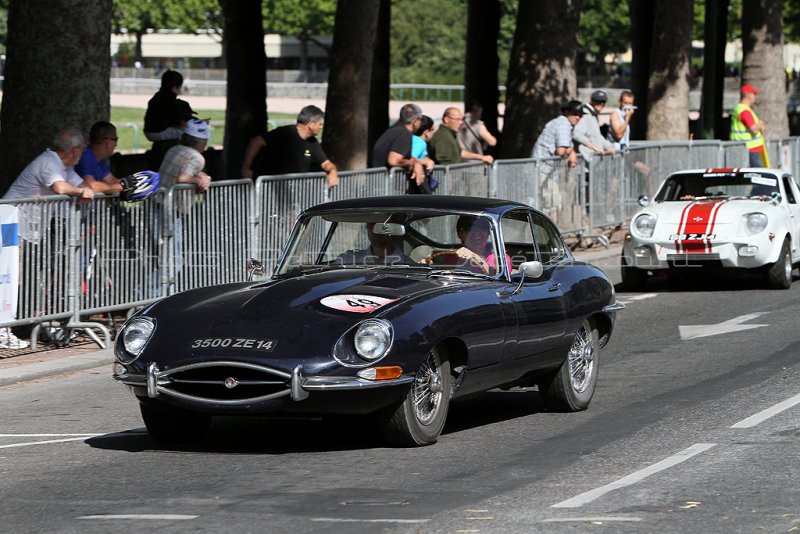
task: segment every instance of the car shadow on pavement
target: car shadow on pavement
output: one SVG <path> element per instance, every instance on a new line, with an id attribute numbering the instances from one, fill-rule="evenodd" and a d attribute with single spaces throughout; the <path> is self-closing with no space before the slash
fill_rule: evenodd
<path id="1" fill-rule="evenodd" d="M 664 273 L 649 276 L 645 286 L 635 291 L 630 290 L 622 283 L 615 284 L 615 291 L 619 293 L 684 292 L 712 292 L 751 291 L 755 290 L 774 291 L 768 288 L 763 273 L 741 272 L 734 273 L 706 272 L 668 275 Z M 800 278 L 794 273 L 792 282 L 797 283 Z"/>
<path id="2" fill-rule="evenodd" d="M 304 452 L 324 452 L 392 448 L 382 437 L 374 416 L 338 416 L 337 417 L 308 419 L 300 418 L 294 419 L 263 417 L 215 417 L 203 439 L 191 444 L 169 445 L 158 442 L 143 427 L 91 437 L 84 441 L 92 448 L 130 452 L 185 452 L 231 454 L 280 454 Z M 509 391 L 493 390 L 451 403 L 443 435 L 501 422 L 546 411 L 537 390 L 531 389 Z"/>

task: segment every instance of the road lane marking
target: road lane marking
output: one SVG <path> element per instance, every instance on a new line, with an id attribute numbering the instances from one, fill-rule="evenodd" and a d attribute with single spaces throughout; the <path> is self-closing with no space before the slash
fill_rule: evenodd
<path id="1" fill-rule="evenodd" d="M 97 434 L 84 434 L 69 433 L 65 434 L 0 434 L 0 437 L 73 437 L 90 437 L 99 435 Z"/>
<path id="2" fill-rule="evenodd" d="M 101 435 L 84 435 L 80 437 L 76 437 L 61 439 L 48 440 L 19 443 L 3 445 L 0 445 L 0 449 L 20 447 L 35 445 L 39 445 L 57 443 L 85 440 L 92 437 L 96 437 Z"/>
<path id="3" fill-rule="evenodd" d="M 740 421 L 731 426 L 730 428 L 749 428 L 755 426 L 764 421 L 800 403 L 800 393 L 783 401 L 773 406 Z"/>
<path id="4" fill-rule="evenodd" d="M 598 523 L 607 522 L 638 522 L 642 521 L 642 518 L 636 517 L 610 516 L 588 516 L 586 517 L 576 517 L 554 518 L 545 519 L 540 522 L 545 523 L 576 522 L 594 522 Z"/>
<path id="5" fill-rule="evenodd" d="M 646 299 L 656 297 L 660 294 L 657 293 L 646 293 L 629 297 L 627 296 L 618 300 L 622 303 L 625 304 L 635 301 L 645 300 Z"/>
<path id="6" fill-rule="evenodd" d="M 412 524 L 426 523 L 430 519 L 392 519 L 388 518 L 384 519 L 369 519 L 347 518 L 332 518 L 320 517 L 318 518 L 310 518 L 311 521 L 316 522 L 352 523 L 389 523 Z"/>
<path id="7" fill-rule="evenodd" d="M 699 443 L 692 446 L 650 466 L 619 479 L 609 484 L 602 486 L 561 502 L 551 505 L 551 508 L 572 508 L 579 507 L 590 502 L 607 493 L 617 489 L 635 484 L 654 474 L 681 463 L 696 455 L 701 453 L 715 446 L 715 443 Z"/>
<path id="8" fill-rule="evenodd" d="M 194 515 L 166 514 L 105 514 L 101 515 L 78 516 L 77 519 L 90 520 L 188 520 L 195 519 L 200 516 Z"/>
<path id="9" fill-rule="evenodd" d="M 679 326 L 679 333 L 682 340 L 687 340 L 716 335 L 737 332 L 768 326 L 767 324 L 741 324 L 745 321 L 754 319 L 769 312 L 757 312 L 755 313 L 743 315 L 718 324 L 706 325 L 697 325 Z"/>

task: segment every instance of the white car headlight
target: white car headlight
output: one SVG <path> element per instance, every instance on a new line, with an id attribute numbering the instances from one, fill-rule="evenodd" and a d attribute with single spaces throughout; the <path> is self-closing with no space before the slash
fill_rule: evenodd
<path id="1" fill-rule="evenodd" d="M 746 224 L 747 231 L 751 234 L 757 234 L 763 231 L 767 228 L 768 222 L 768 218 L 765 214 L 761 213 L 752 213 L 747 215 Z"/>
<path id="2" fill-rule="evenodd" d="M 657 219 L 652 215 L 648 214 L 641 214 L 634 221 L 633 226 L 637 234 L 643 237 L 652 237 Z"/>
<path id="3" fill-rule="evenodd" d="M 387 354 L 392 344 L 393 338 L 393 329 L 391 325 L 388 321 L 380 319 L 368 319 L 359 325 L 355 333 L 354 340 L 355 349 L 358 355 L 367 360 L 372 361 L 376 360 Z"/>
<path id="4" fill-rule="evenodd" d="M 122 343 L 125 350 L 133 357 L 126 361 L 122 361 L 120 353 L 117 356 L 121 363 L 127 364 L 136 360 L 141 354 L 144 348 L 151 336 L 155 328 L 155 323 L 151 318 L 145 317 L 135 317 L 124 328 L 122 334 Z"/>

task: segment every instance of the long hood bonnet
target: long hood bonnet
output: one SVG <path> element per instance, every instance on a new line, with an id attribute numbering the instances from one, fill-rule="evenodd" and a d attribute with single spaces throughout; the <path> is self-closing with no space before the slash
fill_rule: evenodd
<path id="1" fill-rule="evenodd" d="M 390 310 L 392 306 L 412 296 L 441 287 L 441 282 L 416 276 L 393 275 L 372 270 L 338 270 L 285 279 L 273 280 L 262 284 L 238 285 L 223 291 L 208 288 L 179 294 L 162 301 L 148 311 L 157 321 L 156 335 L 159 343 L 185 348 L 195 340 L 218 338 L 249 339 L 304 346 L 319 344 L 329 347 L 350 326 L 370 316 Z"/>

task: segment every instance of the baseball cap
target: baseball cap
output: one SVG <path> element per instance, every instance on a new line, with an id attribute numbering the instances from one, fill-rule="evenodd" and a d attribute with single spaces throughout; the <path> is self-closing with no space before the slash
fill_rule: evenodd
<path id="1" fill-rule="evenodd" d="M 749 84 L 746 84 L 741 87 L 740 93 L 742 94 L 751 93 L 756 94 L 760 94 L 760 91 L 756 89 L 753 85 Z"/>
<path id="2" fill-rule="evenodd" d="M 601 90 L 595 90 L 591 95 L 591 100 L 597 102 L 606 103 L 608 99 L 607 93 L 605 91 Z"/>
<path id="3" fill-rule="evenodd" d="M 562 112 L 566 112 L 575 113 L 579 115 L 583 115 L 583 105 L 581 101 L 575 100 L 570 100 L 570 101 L 562 105 L 561 110 Z"/>
<path id="4" fill-rule="evenodd" d="M 186 122 L 185 133 L 194 137 L 207 140 L 210 139 L 210 129 L 208 123 L 199 119 L 193 118 Z"/>

